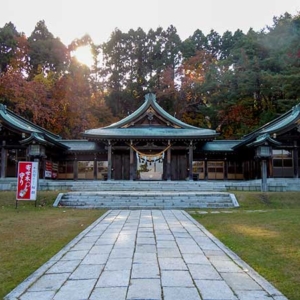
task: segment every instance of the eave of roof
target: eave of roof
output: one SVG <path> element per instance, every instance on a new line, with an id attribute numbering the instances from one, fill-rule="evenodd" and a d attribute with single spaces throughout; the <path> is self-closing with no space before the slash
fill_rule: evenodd
<path id="1" fill-rule="evenodd" d="M 21 144 L 28 144 L 33 142 L 34 141 L 38 143 L 38 144 L 47 145 L 50 143 L 48 142 L 44 139 L 44 136 L 35 132 L 33 133 L 27 138 L 20 141 Z"/>
<path id="2" fill-rule="evenodd" d="M 40 144 L 46 146 L 56 146 L 63 149 L 68 149 L 68 147 L 61 143 L 61 140 L 58 141 L 54 139 L 49 138 L 47 135 L 44 135 L 40 133 L 33 132 L 29 137 L 22 140 L 20 140 L 20 143 L 24 145 L 32 143 Z"/>
<path id="3" fill-rule="evenodd" d="M 267 134 L 271 135 L 276 134 L 277 136 L 286 132 L 290 130 L 295 126 L 299 126 L 300 122 L 300 104 L 299 104 L 295 106 L 290 110 L 284 114 L 275 119 L 245 136 L 241 139 L 240 143 L 235 146 L 234 149 L 236 149 L 242 146 L 249 144 L 254 141 L 260 136 Z"/>
<path id="4" fill-rule="evenodd" d="M 85 152 L 94 151 L 100 151 L 102 150 L 96 142 L 90 141 L 84 139 L 82 140 L 62 140 L 61 143 L 67 147 L 68 147 L 68 152 L 80 152 L 87 151 Z"/>
<path id="5" fill-rule="evenodd" d="M 18 115 L 6 108 L 6 106 L 2 104 L 0 104 L 0 118 L 4 121 L 6 122 L 14 128 L 26 133 L 30 133 L 34 132 L 47 134 L 50 137 L 57 140 L 61 139 L 61 137 L 37 125 Z"/>
<path id="6" fill-rule="evenodd" d="M 259 136 L 258 136 L 254 142 L 247 144 L 247 147 L 256 147 L 267 144 L 270 145 L 278 146 L 282 144 L 281 143 L 271 138 L 269 134 L 264 134 Z"/>
<path id="7" fill-rule="evenodd" d="M 0 103 L 0 118 L 4 123 L 18 131 L 24 133 L 31 135 L 26 139 L 19 142 L 26 144 L 26 142 L 32 141 L 34 140 L 42 144 L 55 145 L 61 148 L 67 148 L 61 144 L 61 137 L 35 124 L 16 114 L 10 110 L 6 108 L 7 107 Z"/>
<path id="8" fill-rule="evenodd" d="M 206 142 L 202 149 L 203 150 L 209 152 L 234 152 L 233 147 L 239 143 L 241 141 L 235 140 L 213 140 L 215 141 L 207 142 Z"/>
<path id="9" fill-rule="evenodd" d="M 88 130 L 84 135 L 89 138 L 102 139 L 123 139 L 146 138 L 165 139 L 188 138 L 186 139 L 194 138 L 198 139 L 205 138 L 215 138 L 216 134 L 213 130 L 196 128 L 190 129 L 181 129 L 164 127 L 160 128 L 156 127 L 138 128 L 109 128 L 101 128 Z"/>

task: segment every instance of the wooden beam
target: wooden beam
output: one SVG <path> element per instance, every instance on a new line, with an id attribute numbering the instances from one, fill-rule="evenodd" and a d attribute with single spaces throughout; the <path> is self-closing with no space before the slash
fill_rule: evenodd
<path id="1" fill-rule="evenodd" d="M 107 180 L 111 180 L 112 178 L 112 146 L 110 140 L 108 140 L 108 176 Z"/>
<path id="2" fill-rule="evenodd" d="M 188 176 L 190 181 L 194 180 L 193 179 L 193 142 L 191 139 L 189 146 L 189 169 Z"/>

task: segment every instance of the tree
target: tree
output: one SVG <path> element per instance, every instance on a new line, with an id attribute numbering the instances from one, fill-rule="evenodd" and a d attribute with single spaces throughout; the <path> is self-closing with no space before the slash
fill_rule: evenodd
<path id="1" fill-rule="evenodd" d="M 47 27 L 44 21 L 39 21 L 36 26 L 34 30 L 28 39 L 29 51 L 29 55 L 31 68 L 29 74 L 29 78 L 32 79 L 33 77 L 41 72 L 45 73 L 51 71 L 55 72 L 59 76 L 65 72 L 69 63 L 69 53 L 66 47 L 58 38 L 54 38 L 53 34 L 49 32 Z"/>
<path id="2" fill-rule="evenodd" d="M 0 28 L 0 74 L 4 73 L 8 70 L 8 66 L 10 65 L 13 58 L 15 57 L 18 45 L 18 41 L 17 39 L 20 35 L 17 31 L 14 25 L 10 22 L 9 22 L 2 28 Z"/>

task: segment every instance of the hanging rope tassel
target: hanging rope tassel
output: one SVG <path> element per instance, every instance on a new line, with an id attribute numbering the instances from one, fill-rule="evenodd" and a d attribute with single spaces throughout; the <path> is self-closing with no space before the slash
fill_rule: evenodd
<path id="1" fill-rule="evenodd" d="M 128 146 L 129 146 L 135 151 L 138 158 L 138 159 L 143 161 L 144 160 L 150 162 L 150 163 L 153 162 L 162 160 L 164 158 L 164 154 L 171 146 L 171 144 L 168 145 L 165 149 L 158 153 L 154 154 L 147 154 L 143 153 L 135 148 L 133 145 L 128 144 Z"/>

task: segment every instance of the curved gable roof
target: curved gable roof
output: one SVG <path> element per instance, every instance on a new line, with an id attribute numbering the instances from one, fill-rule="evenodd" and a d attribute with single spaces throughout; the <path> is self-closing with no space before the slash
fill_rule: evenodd
<path id="1" fill-rule="evenodd" d="M 163 109 L 156 101 L 155 95 L 151 93 L 146 95 L 144 104 L 131 114 L 123 119 L 117 122 L 105 127 L 87 130 L 82 135 L 88 138 L 152 138 L 150 137 L 159 138 L 199 138 L 203 137 L 211 139 L 218 135 L 215 130 L 199 128 L 185 123 L 172 116 Z M 152 115 L 156 117 L 159 120 L 160 124 L 150 125 L 136 126 L 136 122 L 146 118 L 151 119 Z"/>
<path id="2" fill-rule="evenodd" d="M 192 126 L 181 121 L 177 119 L 168 113 L 158 104 L 156 100 L 156 96 L 152 93 L 145 95 L 145 101 L 143 105 L 134 112 L 125 118 L 119 121 L 104 128 L 123 128 L 131 126 L 138 118 L 144 114 L 150 109 L 152 109 L 165 120 L 165 121 L 167 125 L 175 128 L 194 129 L 199 129 L 198 127 Z"/>
<path id="3" fill-rule="evenodd" d="M 300 104 L 298 104 L 287 112 L 266 124 L 250 133 L 244 136 L 239 144 L 234 147 L 234 149 L 238 148 L 244 145 L 256 145 L 256 141 L 258 141 L 274 134 L 279 135 L 283 134 L 292 129 L 300 126 Z M 275 144 L 274 143 L 274 140 L 268 142 Z"/>
<path id="4" fill-rule="evenodd" d="M 6 108 L 6 106 L 0 103 L 0 119 L 3 123 L 12 128 L 18 132 L 26 133 L 30 136 L 20 142 L 24 144 L 28 143 L 34 140 L 39 143 L 44 144 L 55 145 L 62 148 L 66 148 L 61 142 L 61 137 L 35 124 L 16 114 L 10 110 Z"/>

